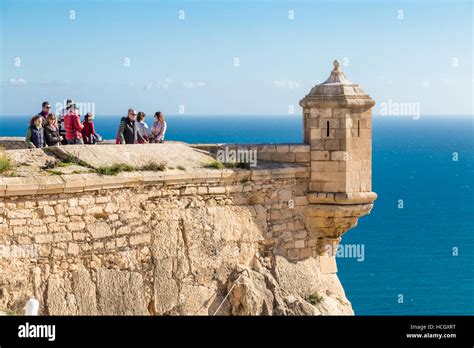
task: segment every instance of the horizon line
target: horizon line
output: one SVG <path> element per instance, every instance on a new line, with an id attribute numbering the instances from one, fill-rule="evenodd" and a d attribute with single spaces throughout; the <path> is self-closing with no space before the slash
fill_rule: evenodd
<path id="1" fill-rule="evenodd" d="M 171 113 L 166 116 L 186 116 L 199 117 L 203 116 L 210 117 L 215 117 L 250 116 L 275 117 L 290 116 L 288 117 L 297 116 L 302 116 L 302 113 L 288 114 L 247 114 L 249 113 L 241 114 L 219 114 L 215 113 L 211 114 L 179 114 Z M 389 119 L 404 118 L 411 118 L 416 117 L 420 118 L 427 117 L 473 117 L 474 113 L 472 114 L 437 114 L 415 115 L 382 115 L 373 113 L 372 116 L 373 117 Z M 34 116 L 37 114 L 35 113 L 31 115 L 25 114 L 0 114 L 0 118 L 5 117 L 19 117 Z M 96 112 L 95 116 L 110 117 L 123 117 L 127 113 L 121 114 L 118 113 L 114 114 L 97 114 Z M 153 116 L 153 113 L 151 113 L 147 115 Z"/>

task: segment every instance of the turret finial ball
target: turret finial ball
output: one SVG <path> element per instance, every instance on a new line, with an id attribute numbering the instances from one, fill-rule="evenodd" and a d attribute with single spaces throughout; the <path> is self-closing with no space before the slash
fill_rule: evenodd
<path id="1" fill-rule="evenodd" d="M 338 69 L 340 65 L 340 64 L 339 60 L 335 59 L 333 63 L 335 71 L 336 70 L 338 70 Z"/>

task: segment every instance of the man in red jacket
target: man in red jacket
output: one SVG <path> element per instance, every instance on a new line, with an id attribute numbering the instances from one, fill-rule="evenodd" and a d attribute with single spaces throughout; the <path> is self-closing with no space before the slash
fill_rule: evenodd
<path id="1" fill-rule="evenodd" d="M 66 132 L 66 139 L 68 144 L 84 144 L 81 131 L 83 127 L 82 123 L 80 121 L 80 117 L 78 112 L 74 103 L 72 103 L 68 109 L 68 113 L 64 117 L 64 125 Z"/>

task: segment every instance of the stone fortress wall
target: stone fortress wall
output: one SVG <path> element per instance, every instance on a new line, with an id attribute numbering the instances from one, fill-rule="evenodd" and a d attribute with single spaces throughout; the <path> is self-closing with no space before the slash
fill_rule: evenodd
<path id="1" fill-rule="evenodd" d="M 249 169 L 218 169 L 167 170 L 162 172 L 136 171 L 106 177 L 94 173 L 25 177 L 0 177 L 0 243 L 3 247 L 0 259 L 0 310 L 20 312 L 28 297 L 39 299 L 42 314 L 89 315 L 99 314 L 128 315 L 204 314 L 247 315 L 354 314 L 337 277 L 334 251 L 342 234 L 357 224 L 358 218 L 369 213 L 376 196 L 370 189 L 371 131 L 370 116 L 371 100 L 359 87 L 346 81 L 336 65 L 329 80 L 316 87 L 302 100 L 305 138 L 303 144 L 222 145 L 214 144 L 192 145 L 198 151 L 205 150 L 215 155 L 221 149 L 257 150 L 258 165 Z M 7 150 L 15 139 L 3 140 Z M 324 129 L 327 118 L 334 131 Z M 156 144 L 141 147 L 164 146 Z"/>

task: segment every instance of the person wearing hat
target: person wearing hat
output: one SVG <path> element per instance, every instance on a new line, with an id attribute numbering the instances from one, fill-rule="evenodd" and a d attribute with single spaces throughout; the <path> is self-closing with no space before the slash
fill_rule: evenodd
<path id="1" fill-rule="evenodd" d="M 122 117 L 119 128 L 117 136 L 116 143 L 125 144 L 135 144 L 139 141 L 143 143 L 149 143 L 143 136 L 139 130 L 136 122 L 137 110 L 130 108 L 126 117 Z"/>
<path id="2" fill-rule="evenodd" d="M 100 142 L 101 136 L 96 133 L 95 128 L 93 121 L 94 117 L 92 113 L 88 112 L 84 117 L 84 121 L 82 122 L 83 128 L 81 132 L 82 132 L 83 140 L 85 144 L 96 144 L 99 140 Z"/>
<path id="3" fill-rule="evenodd" d="M 37 116 L 41 116 L 42 118 L 42 122 L 43 128 L 47 123 L 47 117 L 50 112 L 51 108 L 51 106 L 49 102 L 45 101 L 42 104 L 42 111 L 37 114 Z"/>
<path id="4" fill-rule="evenodd" d="M 82 135 L 81 130 L 82 132 L 83 126 L 80 121 L 80 117 L 78 112 L 74 103 L 72 103 L 68 109 L 68 113 L 64 117 L 64 125 L 66 132 L 66 137 L 67 143 L 71 145 L 74 144 L 84 144 Z"/>

